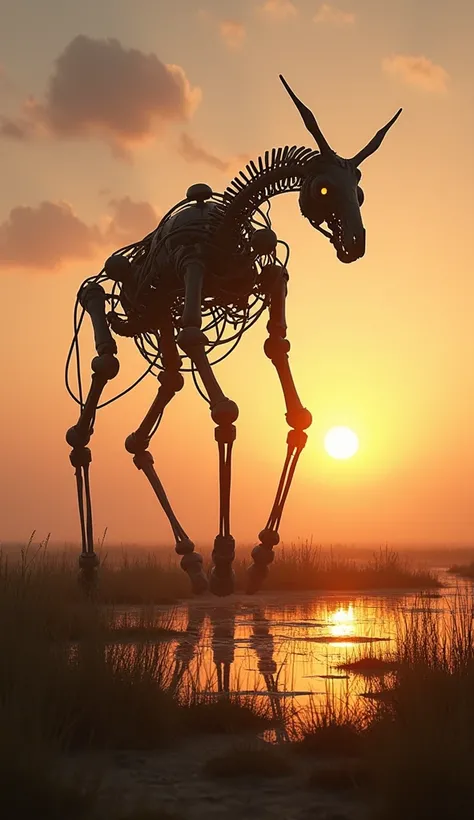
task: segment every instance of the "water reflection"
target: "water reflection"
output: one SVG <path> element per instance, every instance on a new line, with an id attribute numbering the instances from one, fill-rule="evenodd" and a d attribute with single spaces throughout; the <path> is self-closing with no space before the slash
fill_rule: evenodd
<path id="1" fill-rule="evenodd" d="M 240 622 L 238 636 L 236 630 L 240 608 L 234 605 L 208 606 L 197 606 L 189 604 L 186 611 L 187 623 L 182 638 L 175 644 L 174 655 L 173 688 L 177 688 L 187 674 L 193 674 L 198 666 L 201 671 L 200 678 L 212 687 L 212 675 L 202 671 L 206 664 L 206 655 L 210 654 L 215 671 L 216 693 L 229 695 L 231 691 L 231 671 L 237 647 L 247 645 L 257 658 L 257 668 L 264 683 L 264 690 L 269 693 L 278 694 L 277 664 L 274 657 L 274 638 L 271 631 L 271 621 L 266 616 L 263 608 L 257 607 L 250 612 L 249 625 L 249 636 L 242 635 Z M 235 690 L 242 694 L 242 686 L 237 686 Z"/>
<path id="2" fill-rule="evenodd" d="M 195 600 L 177 609 L 172 627 L 183 632 L 181 639 L 168 649 L 174 654 L 173 686 L 191 685 L 204 694 L 227 695 L 237 693 L 269 698 L 275 717 L 281 717 L 281 699 L 296 697 L 302 702 L 311 696 L 326 697 L 329 686 L 341 688 L 338 693 L 346 698 L 349 675 L 338 667 L 348 660 L 353 649 L 362 645 L 367 652 L 375 644 L 388 644 L 393 632 L 393 605 L 383 600 L 375 601 L 363 599 L 339 600 L 322 599 L 315 601 L 312 597 L 292 595 L 284 603 L 274 596 L 255 604 L 240 600 L 225 605 Z"/>
<path id="3" fill-rule="evenodd" d="M 382 663 L 395 646 L 401 623 L 413 612 L 442 612 L 448 610 L 458 587 L 447 575 L 448 585 L 439 597 L 414 594 L 359 595 L 276 593 L 260 594 L 257 599 L 235 597 L 224 604 L 215 599 L 195 600 L 182 604 L 173 610 L 163 607 L 156 613 L 157 625 L 164 624 L 181 633 L 179 638 L 170 640 L 164 647 L 172 677 L 172 688 L 190 688 L 206 696 L 229 697 L 235 693 L 267 698 L 276 719 L 282 722 L 285 699 L 294 699 L 298 708 L 304 710 L 309 704 L 322 705 L 329 697 L 346 705 L 354 704 L 370 687 L 370 678 L 382 678 L 393 671 Z M 366 660 L 365 665 L 353 666 L 353 661 Z"/>
<path id="4" fill-rule="evenodd" d="M 213 659 L 217 675 L 217 688 L 219 693 L 230 693 L 230 672 L 231 666 L 234 660 L 235 650 L 235 609 L 226 606 L 218 609 L 213 607 L 209 612 L 212 631 L 212 636 L 211 643 Z"/>
<path id="5" fill-rule="evenodd" d="M 348 605 L 347 607 L 341 606 L 332 613 L 332 619 L 330 622 L 330 634 L 335 637 L 351 636 L 355 634 L 356 622 L 353 603 Z"/>
<path id="6" fill-rule="evenodd" d="M 172 691 L 177 691 L 195 656 L 197 648 L 201 639 L 206 616 L 206 611 L 198 608 L 189 608 L 188 612 L 186 629 L 182 638 L 175 647 L 174 652 L 174 667 L 170 687 Z"/>

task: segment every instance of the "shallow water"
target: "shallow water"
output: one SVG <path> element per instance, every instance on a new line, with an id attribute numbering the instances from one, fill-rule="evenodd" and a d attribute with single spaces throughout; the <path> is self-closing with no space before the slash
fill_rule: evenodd
<path id="1" fill-rule="evenodd" d="M 322 703 L 328 696 L 347 705 L 374 689 L 374 678 L 389 684 L 390 672 L 380 668 L 372 669 L 372 675 L 361 675 L 341 669 L 341 665 L 364 657 L 383 658 L 396 648 L 397 633 L 401 622 L 413 613 L 427 611 L 438 613 L 448 612 L 459 592 L 464 596 L 472 590 L 472 583 L 461 582 L 438 568 L 437 573 L 445 587 L 423 595 L 415 592 L 370 593 L 262 593 L 254 597 L 236 596 L 221 600 L 211 596 L 192 600 L 172 608 L 158 607 L 156 621 L 182 633 L 179 638 L 170 640 L 164 650 L 173 685 L 197 687 L 201 693 L 223 694 L 237 692 L 269 699 L 276 715 L 290 702 L 303 709 L 310 703 Z"/>

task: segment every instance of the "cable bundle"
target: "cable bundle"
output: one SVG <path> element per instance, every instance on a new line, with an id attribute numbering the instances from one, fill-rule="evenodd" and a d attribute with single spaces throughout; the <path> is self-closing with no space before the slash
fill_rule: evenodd
<path id="1" fill-rule="evenodd" d="M 267 264 L 288 265 L 289 247 L 284 241 L 277 244 L 284 249 L 282 260 L 277 253 L 257 257 L 251 250 L 251 238 L 256 229 L 271 227 L 270 212 L 271 203 L 266 201 L 267 208 L 265 213 L 261 206 L 265 197 L 259 196 L 260 203 L 252 205 L 252 212 L 233 224 L 231 251 L 234 259 L 241 257 L 251 261 L 254 273 L 253 281 L 244 293 L 234 293 L 225 277 L 220 278 L 217 285 L 214 276 L 214 296 L 205 296 L 202 308 L 203 330 L 209 341 L 206 351 L 212 366 L 223 360 L 236 348 L 244 333 L 254 325 L 268 305 L 268 297 L 261 291 L 260 273 Z M 112 255 L 125 257 L 136 269 L 136 292 L 134 308 L 145 307 L 160 279 L 159 253 L 166 249 L 166 243 L 189 231 L 189 227 L 164 232 L 162 227 L 183 210 L 191 206 L 187 198 L 174 206 L 161 220 L 157 228 L 139 242 L 119 249 Z M 66 361 L 65 382 L 69 394 L 82 408 L 84 403 L 82 385 L 79 336 L 85 312 L 79 301 L 79 293 L 89 283 L 100 283 L 104 288 L 111 311 L 121 319 L 129 319 L 130 299 L 122 283 L 110 279 L 103 268 L 99 274 L 84 280 L 77 296 L 74 311 L 74 326 L 73 337 Z M 136 346 L 147 362 L 147 368 L 132 384 L 115 396 L 99 405 L 97 409 L 106 406 L 131 391 L 150 373 L 157 375 L 161 368 L 159 332 L 153 328 L 133 335 Z M 241 184 L 234 181 L 224 194 L 213 193 L 210 201 L 216 206 L 211 218 L 206 243 L 212 253 L 213 248 L 222 255 L 223 249 L 215 229 L 222 220 L 236 193 L 242 191 Z M 274 152 L 278 170 L 307 157 L 308 149 L 285 148 Z M 173 323 L 178 330 L 184 295 L 183 289 L 179 288 L 171 297 L 171 311 Z M 259 157 L 259 171 L 253 162 L 246 169 L 252 168 L 252 182 L 262 182 L 259 175 L 270 172 L 269 157 L 267 153 L 264 161 Z M 179 354 L 183 357 L 182 372 L 191 372 L 199 392 L 207 400 L 197 382 L 193 366 L 183 352 Z M 77 394 L 70 385 L 70 369 L 74 358 L 76 366 Z"/>

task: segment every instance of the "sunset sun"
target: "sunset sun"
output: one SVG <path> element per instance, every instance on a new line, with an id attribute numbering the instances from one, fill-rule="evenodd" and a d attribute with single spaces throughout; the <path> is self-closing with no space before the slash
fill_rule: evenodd
<path id="1" fill-rule="evenodd" d="M 324 444 L 326 451 L 332 458 L 339 459 L 348 459 L 355 455 L 359 448 L 359 441 L 357 435 L 349 428 L 342 426 L 338 426 L 330 429 L 327 433 L 324 440 Z"/>

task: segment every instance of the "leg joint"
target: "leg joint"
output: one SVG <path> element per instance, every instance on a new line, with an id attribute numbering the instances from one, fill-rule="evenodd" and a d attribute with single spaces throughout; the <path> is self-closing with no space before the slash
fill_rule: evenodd
<path id="1" fill-rule="evenodd" d="M 266 340 L 264 344 L 264 351 L 267 357 L 274 362 L 281 360 L 287 357 L 291 347 L 289 340 L 282 335 L 271 335 Z"/>
<path id="2" fill-rule="evenodd" d="M 154 465 L 154 460 L 152 454 L 148 450 L 144 450 L 139 452 L 134 455 L 133 461 L 135 465 L 138 469 L 143 470 L 148 466 Z"/>
<path id="3" fill-rule="evenodd" d="M 84 446 L 75 446 L 70 454 L 70 461 L 73 467 L 78 468 L 82 467 L 86 467 L 90 464 L 92 460 L 92 456 L 91 451 L 88 447 Z"/>
<path id="4" fill-rule="evenodd" d="M 233 401 L 227 398 L 219 401 L 211 407 L 211 418 L 218 426 L 232 426 L 233 422 L 237 420 L 239 413 L 238 405 Z"/>
<path id="5" fill-rule="evenodd" d="M 140 436 L 137 432 L 133 432 L 125 439 L 125 448 L 130 454 L 137 455 L 142 453 L 147 450 L 150 441 L 149 437 L 145 436 Z"/>
<path id="6" fill-rule="evenodd" d="M 202 556 L 197 553 L 193 551 L 194 552 L 187 553 L 183 556 L 180 562 L 180 565 L 183 570 L 191 574 L 202 571 L 203 560 Z"/>
<path id="7" fill-rule="evenodd" d="M 108 381 L 116 377 L 120 368 L 119 360 L 111 352 L 104 352 L 94 358 L 91 365 L 94 375 L 101 377 L 107 381 Z"/>
<path id="8" fill-rule="evenodd" d="M 216 442 L 225 444 L 229 444 L 233 443 L 236 439 L 236 429 L 235 425 L 229 424 L 223 424 L 225 425 L 220 425 L 215 428 L 215 438 Z"/>
<path id="9" fill-rule="evenodd" d="M 308 437 L 306 431 L 293 429 L 288 432 L 287 439 L 287 443 L 290 448 L 295 449 L 302 450 L 306 444 Z"/>
<path id="10" fill-rule="evenodd" d="M 179 371 L 169 369 L 165 369 L 159 373 L 158 380 L 161 386 L 172 396 L 183 388 L 184 384 L 184 379 L 182 375 Z"/>
<path id="11" fill-rule="evenodd" d="M 259 544 L 252 549 L 251 555 L 256 565 L 260 566 L 265 567 L 269 565 L 273 562 L 274 558 L 274 554 L 273 549 L 263 544 Z"/>
<path id="12" fill-rule="evenodd" d="M 66 436 L 66 442 L 76 450 L 85 448 L 89 442 L 91 437 L 91 430 L 83 430 L 79 425 L 75 425 L 68 429 Z"/>
<path id="13" fill-rule="evenodd" d="M 184 538 L 176 542 L 175 551 L 178 555 L 185 556 L 194 552 L 195 546 L 191 539 L 187 538 Z"/>
<path id="14" fill-rule="evenodd" d="M 226 565 L 230 565 L 233 561 L 235 557 L 235 539 L 230 535 L 227 536 L 223 535 L 217 535 L 214 541 L 214 546 L 212 554 L 213 561 L 216 566 Z"/>
<path id="15" fill-rule="evenodd" d="M 289 410 L 286 414 L 286 420 L 290 427 L 294 428 L 295 431 L 303 431 L 311 426 L 312 422 L 312 416 L 309 410 L 303 407 L 300 407 Z"/>
<path id="16" fill-rule="evenodd" d="M 79 557 L 79 566 L 80 570 L 87 571 L 95 570 L 99 566 L 100 562 L 98 557 L 96 553 L 92 552 L 82 552 Z"/>
<path id="17" fill-rule="evenodd" d="M 269 549 L 279 544 L 280 539 L 279 534 L 275 530 L 265 529 L 259 533 L 259 539 L 262 545 Z"/>
<path id="18" fill-rule="evenodd" d="M 209 343 L 209 341 L 203 332 L 197 327 L 189 326 L 183 328 L 177 336 L 177 343 L 186 354 L 190 356 L 190 351 L 194 348 L 201 346 L 203 347 Z"/>

